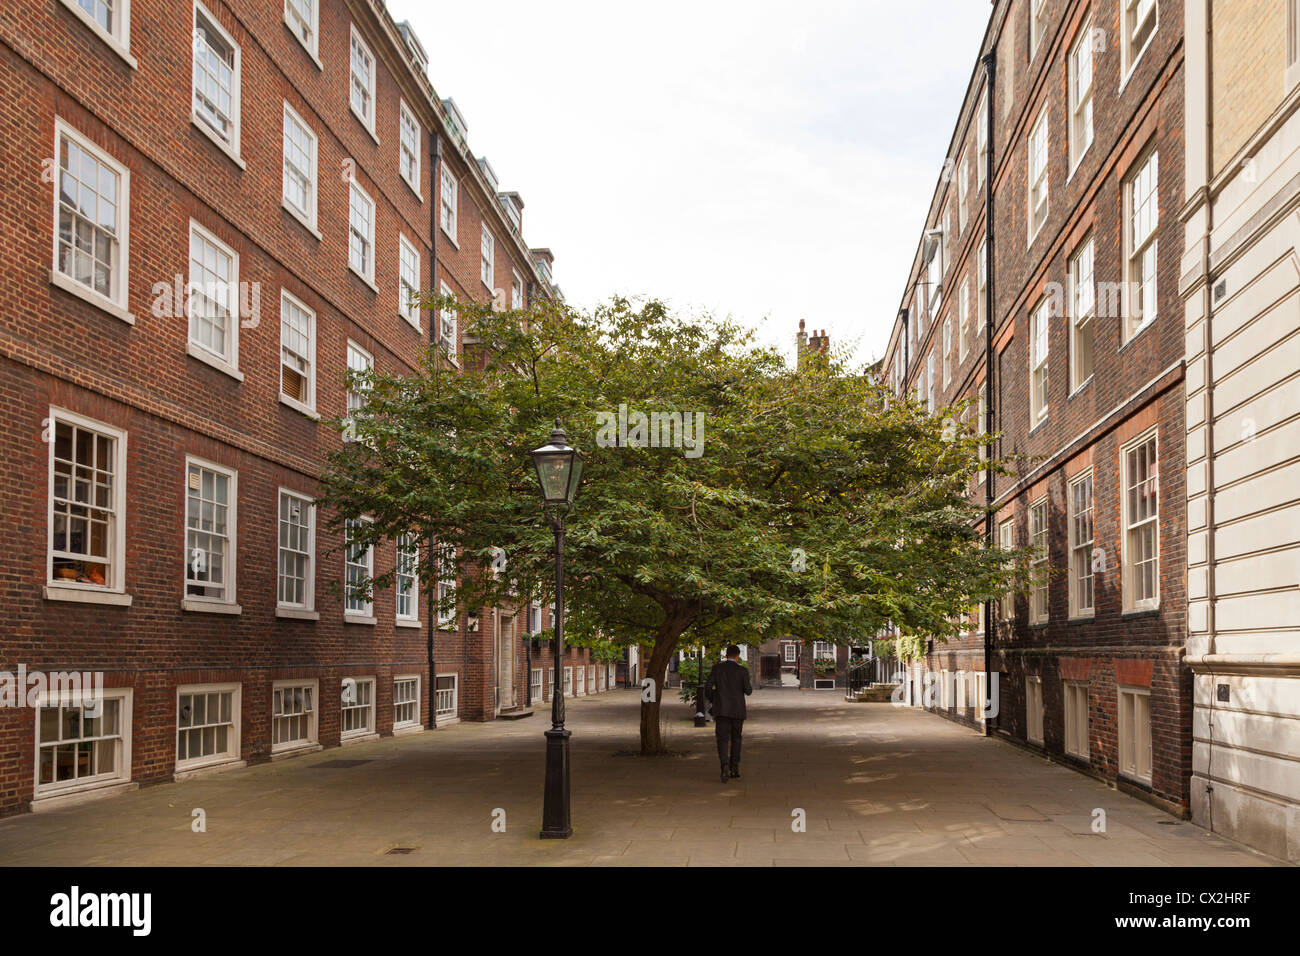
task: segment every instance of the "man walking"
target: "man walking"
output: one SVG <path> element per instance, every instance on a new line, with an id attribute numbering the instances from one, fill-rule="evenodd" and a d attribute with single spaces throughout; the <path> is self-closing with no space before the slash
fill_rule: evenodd
<path id="1" fill-rule="evenodd" d="M 726 647 L 726 661 L 713 667 L 705 686 L 705 696 L 711 702 L 715 725 L 715 735 L 720 763 L 720 779 L 725 785 L 729 778 L 738 778 L 743 725 L 747 715 L 745 696 L 752 694 L 753 688 L 748 670 L 739 663 L 740 648 L 733 644 Z"/>

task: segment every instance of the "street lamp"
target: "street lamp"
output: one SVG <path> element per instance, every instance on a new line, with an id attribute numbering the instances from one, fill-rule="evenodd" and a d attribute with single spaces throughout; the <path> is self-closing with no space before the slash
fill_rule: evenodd
<path id="1" fill-rule="evenodd" d="M 564 521 L 581 479 L 583 460 L 581 453 L 570 446 L 557 418 L 549 443 L 531 452 L 540 485 L 543 507 L 550 517 L 555 538 L 555 606 L 554 610 L 552 728 L 544 733 L 547 741 L 544 793 L 543 826 L 539 836 L 544 839 L 565 839 L 572 835 L 570 808 L 570 733 L 564 726 L 565 710 L 562 677 L 564 600 L 563 557 Z"/>

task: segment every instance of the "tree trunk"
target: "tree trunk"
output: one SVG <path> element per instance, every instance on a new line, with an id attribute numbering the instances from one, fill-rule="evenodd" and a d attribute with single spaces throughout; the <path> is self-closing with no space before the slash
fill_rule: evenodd
<path id="1" fill-rule="evenodd" d="M 664 697 L 664 686 L 668 664 L 676 648 L 681 634 L 686 628 L 686 622 L 669 619 L 661 628 L 656 637 L 648 663 L 646 676 L 653 681 L 653 701 L 642 700 L 640 718 L 640 753 L 644 756 L 661 754 L 665 752 L 660 723 L 660 706 Z"/>

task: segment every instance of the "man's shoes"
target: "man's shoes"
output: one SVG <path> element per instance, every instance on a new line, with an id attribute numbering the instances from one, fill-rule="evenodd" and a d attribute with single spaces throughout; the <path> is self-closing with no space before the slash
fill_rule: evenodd
<path id="1" fill-rule="evenodd" d="M 721 783 L 726 784 L 729 778 L 728 768 L 724 765 L 721 768 L 720 777 Z"/>
<path id="2" fill-rule="evenodd" d="M 730 778 L 739 778 L 740 774 L 737 767 L 730 768 Z"/>

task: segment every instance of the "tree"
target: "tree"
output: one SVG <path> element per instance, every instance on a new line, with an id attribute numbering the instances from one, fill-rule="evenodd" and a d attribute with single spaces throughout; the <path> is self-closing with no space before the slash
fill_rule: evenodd
<path id="1" fill-rule="evenodd" d="M 808 640 L 842 641 L 845 635 L 873 635 L 889 621 L 905 636 L 955 634 L 960 610 L 1003 591 L 1013 579 L 1003 553 L 986 548 L 976 521 L 984 514 L 968 497 L 982 438 L 960 424 L 960 408 L 931 417 L 914 401 L 894 399 L 873 377 L 850 373 L 838 356 L 812 356 L 797 370 L 730 320 L 674 314 L 660 301 L 616 298 L 587 315 L 558 302 L 515 313 L 455 302 L 462 324 L 480 342 L 459 373 L 450 371 L 431 352 L 417 375 L 349 373 L 351 385 L 368 393 L 349 425 L 356 438 L 332 456 L 319 493 L 328 528 L 339 531 L 346 516 L 367 515 L 357 547 L 411 532 L 454 552 L 460 607 L 484 607 L 506 600 L 510 578 L 536 582 L 548 600 L 553 551 L 528 451 L 545 442 L 557 417 L 587 458 L 583 481 L 568 521 L 566 552 L 566 631 L 581 643 L 598 634 L 618 644 L 647 645 L 654 700 L 641 703 L 641 752 L 663 752 L 659 709 L 668 661 L 680 643 L 757 643 L 764 635 L 789 634 Z M 488 573 L 489 562 L 505 551 L 505 573 Z M 375 575 L 373 587 L 392 586 L 392 570 Z M 428 296 L 430 308 L 453 305 L 446 297 Z M 425 594 L 434 571 L 424 564 Z"/>

